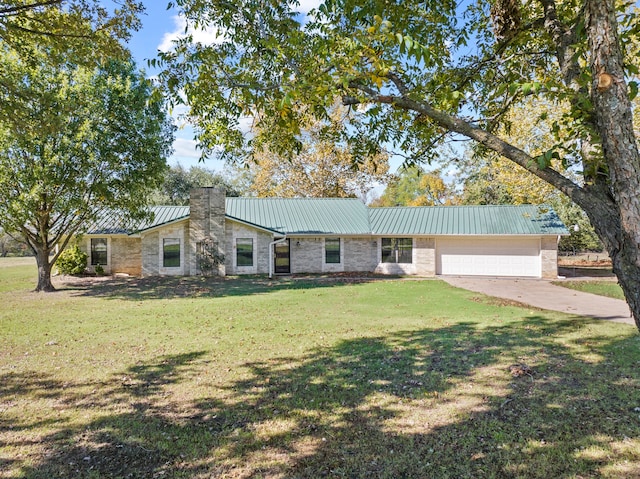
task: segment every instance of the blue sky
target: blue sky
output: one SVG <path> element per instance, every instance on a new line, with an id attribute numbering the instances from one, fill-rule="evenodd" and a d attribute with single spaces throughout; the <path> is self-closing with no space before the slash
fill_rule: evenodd
<path id="1" fill-rule="evenodd" d="M 129 47 L 140 68 L 144 68 L 150 74 L 155 73 L 147 67 L 147 60 L 155 58 L 159 49 L 166 48 L 171 38 L 175 38 L 184 28 L 184 24 L 180 23 L 177 10 L 173 9 L 167 11 L 166 6 L 168 2 L 164 0 L 145 0 L 146 12 L 142 17 L 142 27 L 139 31 L 134 33 L 129 43 Z M 174 153 L 168 162 L 173 165 L 179 163 L 186 167 L 199 164 L 199 153 L 196 149 L 192 129 L 183 125 L 176 133 L 176 140 L 174 144 Z M 222 162 L 215 160 L 208 160 L 200 166 L 218 170 L 222 168 Z"/>
<path id="2" fill-rule="evenodd" d="M 168 0 L 143 0 L 147 12 L 141 17 L 142 27 L 139 31 L 134 33 L 129 43 L 129 47 L 140 68 L 144 68 L 151 75 L 155 74 L 147 67 L 147 60 L 156 57 L 158 50 L 169 49 L 171 41 L 184 32 L 185 24 L 184 20 L 178 16 L 178 10 L 174 9 L 166 10 Z M 221 170 L 224 164 L 219 160 L 207 159 L 204 164 L 199 162 L 199 153 L 196 149 L 196 143 L 193 139 L 193 130 L 188 126 L 178 124 L 179 128 L 176 134 L 176 140 L 174 144 L 174 154 L 169 160 L 170 164 L 174 165 L 178 163 L 187 168 L 193 165 L 203 166 L 210 169 Z M 300 0 L 300 11 L 307 12 L 312 8 L 320 4 L 319 0 Z M 213 37 L 205 32 L 198 32 L 193 35 L 199 40 L 206 42 L 206 40 Z"/>

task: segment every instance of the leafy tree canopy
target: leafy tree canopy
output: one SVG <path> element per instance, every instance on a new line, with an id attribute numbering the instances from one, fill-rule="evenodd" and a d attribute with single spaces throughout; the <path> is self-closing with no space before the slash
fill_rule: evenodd
<path id="1" fill-rule="evenodd" d="M 455 192 L 444 181 L 439 170 L 428 172 L 418 164 L 405 168 L 401 168 L 399 172 L 391 177 L 383 194 L 376 200 L 372 202 L 372 206 L 380 207 L 399 206 L 433 206 L 448 205 L 456 203 Z"/>
<path id="2" fill-rule="evenodd" d="M 114 8 L 109 10 L 101 0 L 2 0 L 0 4 L 0 39 L 5 49 L 11 50 L 25 59 L 35 60 L 33 50 L 34 46 L 39 48 L 46 46 L 51 60 L 59 62 L 60 55 L 67 55 L 70 49 L 74 49 L 74 61 L 94 64 L 115 56 L 127 56 L 127 52 L 120 43 L 129 39 L 132 30 L 137 30 L 140 26 L 139 16 L 144 10 L 142 2 L 131 0 L 114 0 L 110 2 Z"/>
<path id="3" fill-rule="evenodd" d="M 326 121 L 306 122 L 306 128 L 302 130 L 299 149 L 292 155 L 287 152 L 281 154 L 270 149 L 268 144 L 254 155 L 253 161 L 246 163 L 251 179 L 250 194 L 261 197 L 275 196 L 282 197 L 359 197 L 366 202 L 369 194 L 376 184 L 386 182 L 389 168 L 387 153 L 381 153 L 362 158 L 354 159 L 354 152 L 346 145 L 342 145 L 333 139 L 336 123 L 345 113 L 344 109 L 336 108 L 330 112 L 330 116 Z"/>
<path id="4" fill-rule="evenodd" d="M 20 232 L 36 256 L 39 269 L 38 290 L 51 290 L 50 269 L 57 255 L 49 256 L 56 244 L 65 246 L 70 236 L 88 227 L 101 209 L 108 208 L 119 212 L 125 217 L 144 217 L 147 197 L 158 185 L 166 169 L 166 158 L 171 152 L 174 128 L 162 103 L 149 101 L 152 89 L 150 84 L 131 62 L 111 61 L 96 69 L 70 64 L 52 66 L 43 58 L 36 62 L 24 61 L 14 54 L 5 52 L 0 53 L 0 70 L 11 81 L 11 88 L 0 87 L 0 97 L 5 108 L 0 109 L 0 207 L 0 226 L 8 232 Z M 40 57 L 47 56 L 47 50 L 39 50 Z"/>
<path id="5" fill-rule="evenodd" d="M 157 205 L 189 205 L 190 193 L 191 189 L 201 187 L 214 187 L 216 186 L 224 188 L 227 196 L 240 196 L 240 192 L 233 183 L 231 179 L 227 178 L 225 175 L 203 167 L 193 166 L 187 170 L 179 164 L 171 167 L 167 172 L 161 186 L 152 194 L 151 202 Z"/>

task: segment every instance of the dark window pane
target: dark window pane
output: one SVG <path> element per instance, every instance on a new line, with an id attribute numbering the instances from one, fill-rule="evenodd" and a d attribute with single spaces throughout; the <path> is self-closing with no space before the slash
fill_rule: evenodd
<path id="1" fill-rule="evenodd" d="M 253 266 L 253 239 L 249 238 L 239 238 L 236 240 L 237 258 L 237 266 Z"/>
<path id="2" fill-rule="evenodd" d="M 99 264 L 103 266 L 107 265 L 107 238 L 91 238 L 91 265 L 95 265 Z"/>
<path id="3" fill-rule="evenodd" d="M 325 263 L 340 263 L 340 238 L 326 238 L 325 241 Z"/>
<path id="4" fill-rule="evenodd" d="M 393 239 L 389 238 L 382 238 L 381 242 L 382 262 L 385 263 L 396 263 L 395 248 L 395 244 Z"/>
<path id="5" fill-rule="evenodd" d="M 383 263 L 412 263 L 412 238 L 381 238 L 381 254 Z"/>
<path id="6" fill-rule="evenodd" d="M 172 238 L 164 238 L 163 241 L 163 267 L 180 267 L 180 240 Z"/>
<path id="7" fill-rule="evenodd" d="M 398 263 L 412 263 L 412 238 L 398 238 Z"/>

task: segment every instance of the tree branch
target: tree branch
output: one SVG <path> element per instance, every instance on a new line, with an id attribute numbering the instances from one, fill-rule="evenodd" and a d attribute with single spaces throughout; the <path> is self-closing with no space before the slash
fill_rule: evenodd
<path id="1" fill-rule="evenodd" d="M 369 87 L 352 82 L 350 86 L 366 94 L 369 100 L 381 104 L 386 104 L 409 111 L 414 111 L 425 117 L 429 118 L 440 126 L 453 132 L 463 135 L 480 143 L 514 162 L 558 189 L 568 196 L 579 205 L 585 205 L 589 202 L 593 202 L 593 197 L 582 188 L 552 168 L 539 168 L 534 158 L 522 150 L 508 143 L 496 136 L 462 119 L 436 109 L 424 101 L 417 101 L 409 98 L 411 91 L 398 75 L 391 73 L 387 76 L 394 84 L 402 96 L 381 95 Z M 354 104 L 355 97 L 346 97 L 350 104 Z"/>
<path id="2" fill-rule="evenodd" d="M 5 16 L 12 16 L 23 12 L 28 10 L 32 10 L 37 8 L 62 4 L 64 0 L 45 0 L 43 1 L 37 2 L 30 4 L 21 5 L 17 5 L 0 9 L 0 17 Z"/>

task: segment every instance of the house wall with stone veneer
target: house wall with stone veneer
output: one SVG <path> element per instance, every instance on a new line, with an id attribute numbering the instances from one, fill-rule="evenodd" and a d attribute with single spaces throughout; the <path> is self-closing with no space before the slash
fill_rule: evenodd
<path id="1" fill-rule="evenodd" d="M 256 274 L 268 274 L 269 270 L 269 245 L 273 240 L 272 234 L 258 228 L 254 228 L 245 224 L 228 219 L 225 223 L 225 269 L 227 275 Z M 253 266 L 237 266 L 237 239 L 251 239 L 253 242 Z"/>
<path id="2" fill-rule="evenodd" d="M 541 245 L 540 249 L 541 261 L 541 277 L 547 279 L 557 279 L 558 275 L 558 262 L 557 258 L 558 246 L 558 241 L 557 236 L 547 237 L 541 237 Z"/>
<path id="3" fill-rule="evenodd" d="M 140 276 L 142 273 L 142 243 L 140 238 L 133 237 L 113 237 L 111 240 L 111 258 L 110 274 L 122 273 L 134 276 Z"/>

